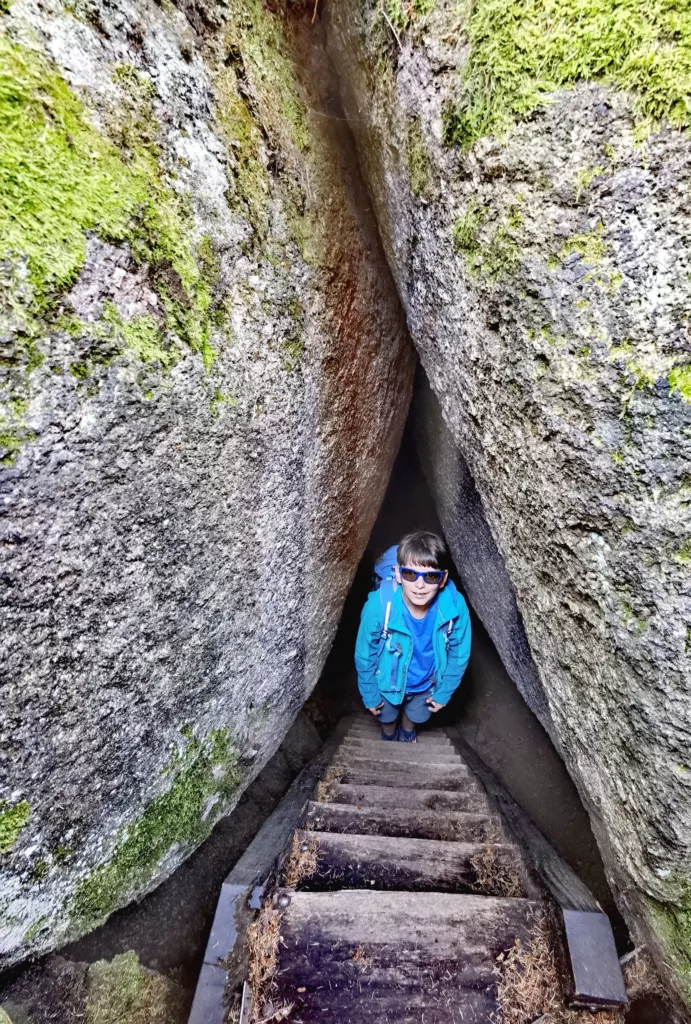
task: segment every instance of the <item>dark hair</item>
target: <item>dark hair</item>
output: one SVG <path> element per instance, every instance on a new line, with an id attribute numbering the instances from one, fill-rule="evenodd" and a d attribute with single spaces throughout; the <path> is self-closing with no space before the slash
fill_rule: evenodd
<path id="1" fill-rule="evenodd" d="M 397 560 L 399 565 L 408 565 L 412 564 L 439 569 L 447 569 L 449 558 L 447 549 L 444 540 L 437 534 L 427 531 L 415 531 L 403 537 L 399 544 L 397 551 Z"/>

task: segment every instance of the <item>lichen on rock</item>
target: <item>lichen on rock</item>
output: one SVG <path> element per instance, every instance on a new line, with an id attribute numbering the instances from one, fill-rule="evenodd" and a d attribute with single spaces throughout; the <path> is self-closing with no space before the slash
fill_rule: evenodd
<path id="1" fill-rule="evenodd" d="M 304 11 L 254 2 L 157 4 L 146 0 L 13 1 L 0 26 L 0 132 L 10 143 L 0 156 L 0 414 L 3 580 L 9 584 L 2 631 L 3 705 L 13 709 L 12 727 L 1 738 L 13 777 L 0 776 L 0 800 L 26 799 L 32 812 L 0 866 L 0 957 L 4 966 L 76 935 L 159 882 L 191 852 L 272 755 L 319 676 L 400 437 L 412 385 L 413 354 L 374 227 L 366 214 L 356 157 L 349 139 L 325 117 L 335 89 L 320 33 Z M 169 753 L 190 721 L 195 728 L 174 766 Z M 302 565 L 298 583 L 283 570 L 287 563 Z"/>
<path id="2" fill-rule="evenodd" d="M 189 730 L 183 731 L 187 743 L 182 751 L 176 750 L 163 775 L 171 780 L 165 791 L 147 804 L 141 816 L 122 828 L 114 840 L 114 847 L 105 864 L 98 865 L 86 879 L 78 884 L 71 905 L 71 913 L 80 933 L 101 923 L 113 909 L 126 903 L 129 897 L 142 892 L 155 875 L 165 857 L 174 849 L 192 849 L 208 836 L 215 822 L 230 806 L 242 779 L 235 755 L 229 745 L 228 729 L 212 730 L 206 738 L 200 739 Z"/>
<path id="3" fill-rule="evenodd" d="M 328 10 L 330 43 L 388 257 L 413 337 L 453 444 L 425 444 L 428 474 L 436 489 L 438 510 L 469 593 L 481 594 L 478 607 L 513 678 L 561 752 L 588 809 L 616 896 L 636 939 L 649 944 L 670 985 L 689 1001 L 687 978 L 680 967 L 667 971 L 685 932 L 674 875 L 686 871 L 691 837 L 688 778 L 674 768 L 688 743 L 689 700 L 688 623 L 691 617 L 687 566 L 680 557 L 691 534 L 689 365 L 691 230 L 688 203 L 691 157 L 689 121 L 691 23 L 687 4 L 644 0 L 536 0 L 521 5 L 483 0 L 468 6 L 443 0 L 401 39 L 383 76 L 376 3 L 349 1 Z M 408 162 L 410 119 L 418 119 L 436 189 L 433 198 L 419 196 Z M 474 522 L 456 514 L 467 506 L 483 508 L 488 528 L 477 567 L 467 553 L 478 549 Z M 489 580 L 508 616 L 494 615 L 483 597 Z M 658 928 L 660 907 L 675 930 Z M 507 657 L 511 645 L 534 659 Z M 426 435 L 441 436 L 431 420 Z"/>
<path id="4" fill-rule="evenodd" d="M 0 802 L 0 854 L 6 854 L 10 852 L 17 841 L 20 833 L 29 820 L 31 813 L 30 805 L 25 799 L 13 805 L 3 798 Z"/>

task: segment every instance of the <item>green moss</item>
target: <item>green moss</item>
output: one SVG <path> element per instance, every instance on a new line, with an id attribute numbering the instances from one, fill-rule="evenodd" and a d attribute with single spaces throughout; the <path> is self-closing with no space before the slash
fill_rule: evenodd
<path id="1" fill-rule="evenodd" d="M 487 247 L 482 250 L 481 266 L 483 271 L 490 279 L 495 280 L 512 270 L 520 260 L 520 250 L 516 239 L 507 226 L 501 226 L 491 238 Z"/>
<path id="2" fill-rule="evenodd" d="M 53 859 L 57 865 L 62 866 L 68 862 L 74 855 L 76 851 L 75 851 L 74 847 L 62 845 L 58 845 L 53 852 Z"/>
<path id="3" fill-rule="evenodd" d="M 190 848 L 197 845 L 207 837 L 215 820 L 227 806 L 241 779 L 234 754 L 229 748 L 228 729 L 213 730 L 204 740 L 193 736 L 190 729 L 185 729 L 186 747 L 182 753 L 176 752 L 164 774 L 171 779 L 170 788 L 148 805 L 139 819 L 121 830 L 115 844 L 115 850 L 108 863 L 99 866 L 77 888 L 71 905 L 73 918 L 80 931 L 93 927 L 147 883 L 155 874 L 163 858 L 174 845 L 181 845 Z"/>
<path id="4" fill-rule="evenodd" d="M 427 198 L 430 193 L 430 163 L 429 154 L 423 133 L 421 120 L 419 116 L 410 119 L 408 123 L 407 138 L 407 158 L 411 190 L 416 197 Z"/>
<path id="5" fill-rule="evenodd" d="M 87 121 L 82 107 L 65 82 L 38 52 L 10 42 L 5 33 L 0 33 L 0 131 L 4 140 L 0 168 L 0 233 L 3 257 L 24 257 L 27 261 L 36 305 L 42 310 L 52 297 L 74 280 L 84 259 L 86 230 L 94 230 L 106 238 L 125 238 L 132 218 L 146 201 L 146 182 L 138 168 L 125 168 L 115 148 L 100 137 Z"/>
<path id="6" fill-rule="evenodd" d="M 630 341 L 627 339 L 622 339 L 618 345 L 612 346 L 608 357 L 610 361 L 616 361 L 628 358 L 631 354 L 633 350 Z"/>
<path id="7" fill-rule="evenodd" d="M 114 67 L 113 80 L 120 88 L 120 95 L 118 103 L 111 105 L 105 115 L 105 126 L 108 135 L 120 150 L 132 156 L 145 148 L 156 159 L 159 155 L 158 137 L 159 127 L 153 112 L 153 101 L 156 90 L 151 80 L 141 75 L 131 62 L 121 62 Z"/>
<path id="8" fill-rule="evenodd" d="M 85 1024 L 170 1024 L 180 1024 L 188 1018 L 188 1008 L 183 992 L 161 975 L 145 969 L 140 965 L 135 952 L 129 951 L 116 956 L 110 961 L 98 961 L 90 965 L 86 978 L 86 1002 L 84 1014 Z"/>
<path id="9" fill-rule="evenodd" d="M 399 34 L 409 29 L 416 18 L 430 14 L 434 9 L 434 0 L 384 0 L 384 7 L 389 21 L 395 31 Z"/>
<path id="10" fill-rule="evenodd" d="M 84 260 L 87 231 L 114 242 L 128 241 L 135 260 L 152 266 L 154 282 L 165 306 L 168 326 L 209 363 L 211 294 L 190 244 L 191 224 L 184 200 L 162 183 L 151 122 L 144 116 L 127 121 L 127 103 L 115 127 L 111 118 L 107 126 L 120 145 L 101 136 L 91 124 L 81 103 L 42 53 L 12 42 L 0 32 L 0 134 L 4 139 L 0 160 L 0 258 L 26 261 L 33 296 L 24 317 L 28 320 L 49 313 L 61 292 L 75 281 Z M 115 78 L 126 85 L 125 96 L 137 93 L 136 110 L 150 104 L 152 85 L 143 82 L 131 66 L 118 65 Z M 147 338 L 142 350 L 148 351 L 152 336 L 151 323 L 143 325 Z"/>
<path id="11" fill-rule="evenodd" d="M 47 925 L 48 921 L 48 917 L 42 917 L 36 921 L 28 928 L 23 937 L 24 942 L 28 944 L 32 943 L 37 936 Z"/>
<path id="12" fill-rule="evenodd" d="M 49 873 L 49 864 L 44 858 L 40 858 L 31 866 L 30 876 L 33 882 L 39 883 L 45 880 Z"/>
<path id="13" fill-rule="evenodd" d="M 115 337 L 121 340 L 124 347 L 132 351 L 141 362 L 151 365 L 159 365 L 165 370 L 169 369 L 179 360 L 180 352 L 165 343 L 163 331 L 160 322 L 154 317 L 148 314 L 138 316 L 126 321 L 121 318 L 116 306 L 111 303 L 105 303 L 103 314 L 103 320 L 114 328 Z"/>
<path id="14" fill-rule="evenodd" d="M 142 972 L 136 953 L 130 951 L 114 957 L 111 962 L 99 961 L 91 966 L 88 977 L 88 994 L 86 1012 L 86 1024 L 114 1024 L 121 1021 L 126 1022 L 137 1006 L 142 990 Z"/>
<path id="15" fill-rule="evenodd" d="M 604 175 L 606 172 L 603 167 L 598 166 L 593 168 L 582 168 L 578 173 L 576 179 L 576 201 L 578 201 L 583 193 L 597 177 Z"/>
<path id="16" fill-rule="evenodd" d="M 480 250 L 479 233 L 487 214 L 486 209 L 472 200 L 464 214 L 455 221 L 453 229 L 453 239 L 456 249 L 466 256 L 471 266 L 474 264 L 474 260 Z"/>
<path id="17" fill-rule="evenodd" d="M 0 417 L 0 466 L 11 468 L 15 463 L 20 450 L 24 443 L 34 440 L 36 435 L 24 425 L 20 417 Z"/>
<path id="18" fill-rule="evenodd" d="M 292 55 L 286 40 L 281 19 L 269 11 L 261 0 L 231 0 L 225 38 L 226 60 L 215 78 L 217 130 L 229 147 L 229 187 L 227 196 L 230 206 L 246 217 L 255 232 L 243 245 L 247 255 L 254 258 L 259 254 L 276 265 L 285 263 L 285 244 L 276 241 L 269 227 L 271 197 L 278 185 L 290 234 L 306 258 L 318 263 L 322 251 L 314 242 L 322 227 L 321 210 L 318 217 L 313 217 L 305 200 L 306 164 L 320 146 L 310 127 L 308 111 L 301 92 Z M 269 150 L 280 151 L 282 159 L 280 169 L 271 174 L 265 165 L 267 142 Z"/>
<path id="19" fill-rule="evenodd" d="M 668 376 L 671 393 L 678 392 L 683 400 L 687 402 L 691 402 L 691 364 L 685 364 L 673 368 Z"/>
<path id="20" fill-rule="evenodd" d="M 16 843 L 21 831 L 29 821 L 31 811 L 29 803 L 25 800 L 11 806 L 7 800 L 0 800 L 0 854 L 6 854 L 10 852 Z"/>
<path id="21" fill-rule="evenodd" d="M 577 253 L 585 264 L 591 265 L 598 264 L 607 255 L 607 245 L 603 237 L 604 227 L 601 222 L 594 231 L 569 237 L 564 243 L 558 256 L 563 260 L 573 253 Z"/>
<path id="22" fill-rule="evenodd" d="M 621 601 L 621 615 L 620 624 L 626 629 L 634 634 L 634 636 L 639 637 L 644 633 L 648 625 L 647 620 L 637 616 L 631 604 L 628 600 Z"/>
<path id="23" fill-rule="evenodd" d="M 296 334 L 281 342 L 279 347 L 282 359 L 283 368 L 289 372 L 293 372 L 298 368 L 302 356 L 305 350 L 305 343 L 302 334 Z"/>
<path id="24" fill-rule="evenodd" d="M 489 280 L 494 280 L 513 269 L 520 259 L 520 250 L 515 234 L 521 223 L 521 217 L 516 203 L 512 204 L 486 243 L 481 240 L 480 233 L 489 211 L 475 203 L 471 203 L 463 216 L 456 220 L 453 230 L 454 243 L 457 250 L 465 255 L 465 267 L 469 273 L 482 272 Z"/>
<path id="25" fill-rule="evenodd" d="M 313 140 L 309 129 L 307 109 L 297 83 L 294 64 L 288 51 L 279 20 L 267 10 L 260 0 L 243 0 L 233 4 L 230 35 L 228 41 L 232 60 L 234 51 L 240 55 L 243 71 L 254 85 L 261 104 L 261 123 L 263 128 L 285 139 L 286 128 L 290 142 L 299 150 L 311 149 Z"/>
<path id="26" fill-rule="evenodd" d="M 674 561 L 680 564 L 688 564 L 691 560 L 691 540 L 689 540 L 677 551 L 672 556 Z"/>
<path id="27" fill-rule="evenodd" d="M 212 418 L 217 419 L 224 405 L 228 405 L 233 406 L 237 405 L 237 401 L 232 395 L 223 393 L 220 389 L 216 389 L 214 395 L 209 403 L 210 411 Z"/>
<path id="28" fill-rule="evenodd" d="M 220 135 L 228 144 L 232 159 L 232 174 L 231 187 L 227 197 L 231 208 L 242 213 L 250 222 L 263 241 L 268 233 L 268 203 L 270 196 L 269 176 L 260 158 L 261 129 L 254 119 L 246 100 L 238 94 L 238 81 L 233 62 L 229 60 L 216 78 L 216 90 L 218 98 L 217 125 Z"/>
<path id="29" fill-rule="evenodd" d="M 650 905 L 656 930 L 667 946 L 668 953 L 679 973 L 688 979 L 688 992 L 691 997 L 691 881 L 677 875 L 667 879 L 671 890 L 677 887 L 677 896 L 674 902 L 651 901 Z"/>
<path id="30" fill-rule="evenodd" d="M 524 3 L 507 3 L 503 0 L 478 0 L 472 5 L 467 26 L 470 55 L 463 74 L 463 96 L 460 103 L 447 107 L 444 126 L 446 142 L 468 148 L 481 136 L 501 134 L 548 102 L 551 92 L 572 87 L 580 80 L 601 82 L 634 92 L 638 116 L 657 122 L 665 118 L 672 125 L 688 128 L 691 118 L 691 12 L 686 0 L 550 0 L 528 0 Z"/>

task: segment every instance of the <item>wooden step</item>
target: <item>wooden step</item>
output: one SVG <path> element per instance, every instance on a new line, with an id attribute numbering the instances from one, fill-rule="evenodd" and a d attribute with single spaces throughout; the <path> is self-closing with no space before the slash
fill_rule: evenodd
<path id="1" fill-rule="evenodd" d="M 342 761 L 346 758 L 358 757 L 416 763 L 464 764 L 463 759 L 450 748 L 393 742 L 387 742 L 380 739 L 376 741 L 358 741 L 346 740 L 341 744 L 336 753 L 334 760 Z"/>
<path id="2" fill-rule="evenodd" d="M 305 827 L 310 830 L 327 831 L 365 835 L 399 836 L 465 842 L 502 842 L 503 836 L 499 819 L 476 813 L 449 811 L 431 811 L 406 808 L 370 808 L 312 801 L 308 804 L 305 817 Z"/>
<path id="3" fill-rule="evenodd" d="M 412 788 L 428 790 L 479 792 L 480 788 L 478 783 L 465 766 L 451 765 L 435 766 L 415 765 L 414 770 L 408 770 L 391 762 L 381 763 L 372 760 L 358 759 L 349 761 L 343 767 L 343 774 L 339 781 L 344 784 Z"/>
<path id="4" fill-rule="evenodd" d="M 308 869 L 299 881 L 300 887 L 349 888 L 466 892 L 481 891 L 485 894 L 525 896 L 522 863 L 516 847 L 507 844 L 499 845 L 478 844 L 411 838 L 393 838 L 389 836 L 340 834 L 329 832 L 299 831 L 297 841 L 316 848 L 316 860 L 305 858 Z"/>
<path id="5" fill-rule="evenodd" d="M 479 792 L 468 790 L 457 792 L 433 790 L 421 790 L 403 787 L 338 785 L 334 790 L 333 795 L 326 803 L 348 804 L 371 808 L 414 808 L 432 810 L 470 811 L 490 814 L 490 806 L 485 796 Z"/>
<path id="6" fill-rule="evenodd" d="M 418 731 L 417 738 L 417 743 L 413 746 L 437 746 L 449 748 L 454 750 L 451 740 L 439 730 L 427 732 L 423 731 Z M 362 728 L 354 729 L 345 734 L 345 739 L 349 739 L 361 741 L 384 742 L 381 738 L 381 730 L 380 726 L 376 725 L 371 728 L 366 729 Z"/>
<path id="7" fill-rule="evenodd" d="M 295 1005 L 291 1017 L 304 1023 L 334 1021 L 340 1024 L 359 1024 L 364 1021 L 403 1024 L 487 1024 L 497 1012 L 495 964 L 497 955 L 512 947 L 517 937 L 523 944 L 529 943 L 536 904 L 528 900 L 436 893 L 411 893 L 349 890 L 321 893 L 282 890 L 278 899 L 289 901 L 282 914 L 274 1006 L 287 1002 Z"/>
<path id="8" fill-rule="evenodd" d="M 396 744 L 377 751 L 376 756 L 368 754 L 365 750 L 352 752 L 347 751 L 334 757 L 333 766 L 352 766 L 356 768 L 370 768 L 374 766 L 386 767 L 406 773 L 416 773 L 422 766 L 441 771 L 452 770 L 466 775 L 470 774 L 466 765 L 460 760 L 445 760 L 436 761 L 434 753 L 426 752 L 422 758 L 414 754 L 410 756 L 404 750 L 402 756 L 399 752 L 401 748 Z"/>

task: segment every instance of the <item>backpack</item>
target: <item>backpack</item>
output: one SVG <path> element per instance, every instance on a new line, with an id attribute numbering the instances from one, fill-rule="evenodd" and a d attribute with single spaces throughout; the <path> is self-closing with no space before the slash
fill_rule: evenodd
<path id="1" fill-rule="evenodd" d="M 388 623 L 394 594 L 398 587 L 395 575 L 395 568 L 397 564 L 397 545 L 392 545 L 384 552 L 375 563 L 373 577 L 373 590 L 379 590 L 384 616 L 384 624 L 381 634 L 379 656 L 388 637 Z"/>

